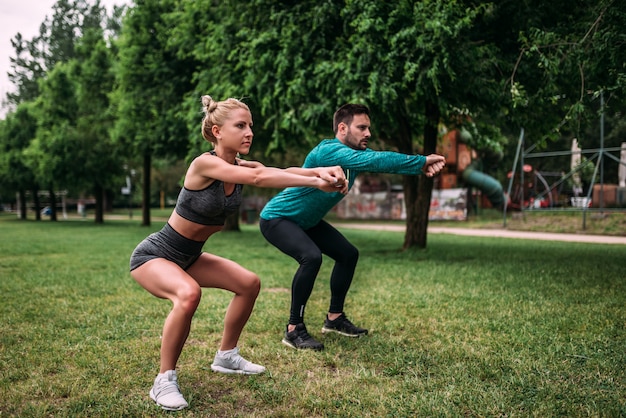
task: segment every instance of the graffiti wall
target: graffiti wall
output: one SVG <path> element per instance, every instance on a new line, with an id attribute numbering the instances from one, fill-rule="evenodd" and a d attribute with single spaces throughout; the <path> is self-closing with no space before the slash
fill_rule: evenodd
<path id="1" fill-rule="evenodd" d="M 406 219 L 406 212 L 403 192 L 390 190 L 386 191 L 353 193 L 354 189 L 336 207 L 337 217 L 343 219 L 385 219 L 402 220 Z M 467 190 L 462 188 L 453 189 L 433 190 L 429 214 L 429 220 L 467 220 Z"/>

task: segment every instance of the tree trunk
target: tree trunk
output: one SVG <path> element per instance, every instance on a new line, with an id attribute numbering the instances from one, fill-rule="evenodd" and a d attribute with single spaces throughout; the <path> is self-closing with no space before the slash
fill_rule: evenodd
<path id="1" fill-rule="evenodd" d="M 406 221 L 406 227 L 403 248 L 406 249 L 410 247 L 415 246 L 418 241 L 419 228 L 418 227 L 419 223 L 418 210 L 417 206 L 418 202 L 417 198 L 418 194 L 418 176 L 403 176 L 403 188 L 406 211 L 407 216 Z"/>
<path id="2" fill-rule="evenodd" d="M 114 194 L 112 190 L 108 189 L 107 189 L 103 191 L 103 209 L 104 213 L 111 213 L 113 210 L 113 206 Z"/>
<path id="3" fill-rule="evenodd" d="M 142 226 L 150 226 L 151 222 L 150 215 L 150 192 L 151 160 L 151 156 L 150 151 L 145 151 L 143 161 L 143 179 L 142 202 Z"/>
<path id="4" fill-rule="evenodd" d="M 97 184 L 94 186 L 95 204 L 95 224 L 104 224 L 103 210 L 104 206 L 103 201 L 103 189 L 101 185 Z"/>
<path id="5" fill-rule="evenodd" d="M 19 195 L 19 203 L 20 219 L 25 220 L 27 219 L 27 209 L 26 194 L 24 190 L 20 189 L 18 193 Z"/>
<path id="6" fill-rule="evenodd" d="M 50 218 L 51 221 L 56 221 L 58 220 L 57 213 L 56 195 L 54 191 L 52 185 L 49 189 L 49 202 L 51 211 Z"/>
<path id="7" fill-rule="evenodd" d="M 41 221 L 42 216 L 41 215 L 41 204 L 38 192 L 39 192 L 39 190 L 37 186 L 35 186 L 32 191 L 33 195 L 33 200 L 35 213 L 35 217 L 37 221 Z"/>
<path id="8" fill-rule="evenodd" d="M 405 249 L 411 247 L 426 248 L 427 240 L 427 232 L 429 211 L 433 184 L 433 179 L 420 174 L 420 177 L 411 177 L 405 176 L 404 183 L 404 190 L 407 213 L 407 226 L 403 248 Z M 424 128 L 424 147 L 423 154 L 428 155 L 436 152 L 438 129 L 438 125 L 440 117 L 440 111 L 437 104 L 429 101 L 425 106 L 425 110 L 426 122 Z"/>

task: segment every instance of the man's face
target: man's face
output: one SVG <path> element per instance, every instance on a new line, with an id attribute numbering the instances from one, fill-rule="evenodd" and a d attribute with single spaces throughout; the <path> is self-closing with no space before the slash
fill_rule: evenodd
<path id="1" fill-rule="evenodd" d="M 368 115 L 364 114 L 358 114 L 353 117 L 352 123 L 346 127 L 347 131 L 344 139 L 342 142 L 352 148 L 358 150 L 363 150 L 367 148 L 369 138 L 371 137 L 370 126 L 370 119 Z"/>

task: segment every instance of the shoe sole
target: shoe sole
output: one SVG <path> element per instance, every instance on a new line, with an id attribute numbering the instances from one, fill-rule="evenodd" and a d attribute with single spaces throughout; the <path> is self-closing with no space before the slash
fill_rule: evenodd
<path id="1" fill-rule="evenodd" d="M 167 411 L 178 411 L 184 409 L 188 407 L 188 403 L 185 404 L 177 407 L 169 407 L 161 404 L 157 401 L 155 396 L 154 395 L 152 389 L 149 394 L 150 398 L 156 403 L 156 405 Z"/>
<path id="2" fill-rule="evenodd" d="M 235 374 L 248 375 L 252 375 L 261 374 L 265 372 L 265 370 L 258 372 L 253 372 L 237 369 L 237 370 L 225 368 L 220 366 L 212 365 L 211 364 L 211 369 L 215 372 L 226 374 Z"/>
<path id="3" fill-rule="evenodd" d="M 319 351 L 323 351 L 324 347 L 323 346 L 318 348 L 310 347 L 298 347 L 296 346 L 288 340 L 284 339 L 283 338 L 281 342 L 288 347 L 289 347 L 296 350 L 308 350 Z"/>
<path id="4" fill-rule="evenodd" d="M 323 335 L 324 334 L 331 333 L 336 333 L 341 335 L 344 336 L 355 338 L 361 337 L 367 335 L 368 333 L 366 332 L 358 334 L 351 334 L 334 329 L 330 328 L 323 327 L 321 331 Z"/>

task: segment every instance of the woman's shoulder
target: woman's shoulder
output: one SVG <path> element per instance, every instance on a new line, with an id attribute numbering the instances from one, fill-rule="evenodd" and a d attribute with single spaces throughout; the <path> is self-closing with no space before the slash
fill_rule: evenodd
<path id="1" fill-rule="evenodd" d="M 207 175 L 211 170 L 216 168 L 215 164 L 220 164 L 220 159 L 209 152 L 206 152 L 195 157 L 189 165 L 185 175 L 185 186 L 194 189 L 202 189 L 211 182 L 206 181 L 212 179 Z"/>
<path id="2" fill-rule="evenodd" d="M 216 157 L 217 157 L 214 151 L 207 151 L 195 157 L 194 160 L 203 159 L 210 159 Z"/>
<path id="3" fill-rule="evenodd" d="M 190 168 L 194 166 L 198 166 L 199 165 L 204 166 L 208 164 L 217 163 L 215 162 L 219 163 L 219 157 L 216 156 L 213 152 L 209 151 L 201 154 L 197 156 L 191 161 Z"/>

